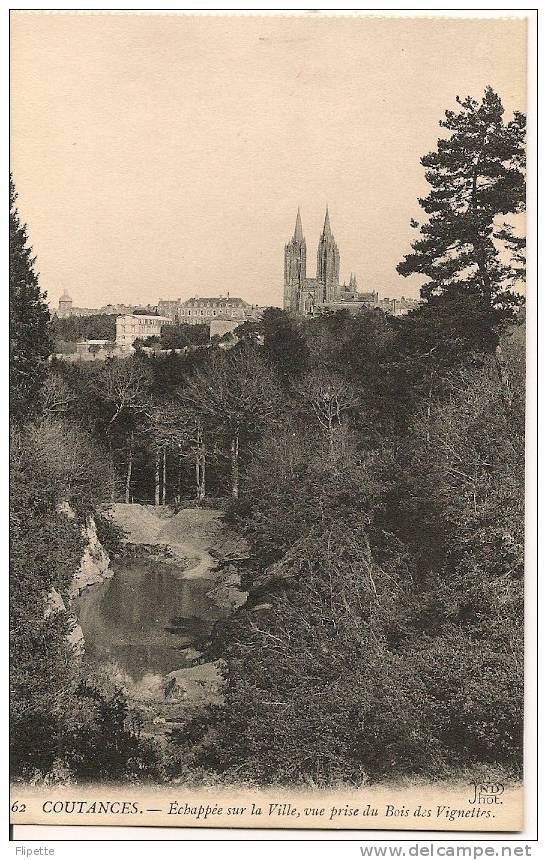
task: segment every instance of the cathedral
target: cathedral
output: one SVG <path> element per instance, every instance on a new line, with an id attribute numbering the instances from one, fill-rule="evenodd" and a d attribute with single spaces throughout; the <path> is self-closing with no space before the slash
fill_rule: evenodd
<path id="1" fill-rule="evenodd" d="M 358 293 L 356 276 L 352 274 L 348 285 L 339 283 L 340 260 L 338 247 L 333 236 L 327 207 L 323 228 L 318 245 L 316 278 L 307 278 L 306 267 L 306 241 L 303 234 L 300 210 L 298 210 L 293 237 L 285 247 L 284 258 L 284 310 L 300 315 L 313 315 L 327 308 L 335 309 L 344 307 L 354 309 L 363 305 L 376 305 L 378 301 L 378 293 Z"/>

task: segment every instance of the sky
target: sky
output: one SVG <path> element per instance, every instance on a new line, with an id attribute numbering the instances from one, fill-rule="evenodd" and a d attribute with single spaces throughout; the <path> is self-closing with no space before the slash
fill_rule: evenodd
<path id="1" fill-rule="evenodd" d="M 332 229 L 340 251 L 341 281 L 355 271 L 361 290 L 378 290 L 381 296 L 418 296 L 420 279 L 399 277 L 395 270 L 415 235 L 409 219 L 422 217 L 417 198 L 428 193 L 419 157 L 435 148 L 445 109 L 456 108 L 455 95 L 480 98 L 487 84 L 495 87 L 507 111 L 526 110 L 526 22 L 522 19 L 385 18 L 374 16 L 257 16 L 11 12 L 11 164 L 21 217 L 27 224 L 42 287 L 54 307 L 65 289 L 79 306 L 98 307 L 107 303 L 157 303 L 158 299 L 229 294 L 259 305 L 282 304 L 284 246 L 292 234 L 299 205 L 307 244 L 308 277 L 315 276 L 316 251 L 327 202 Z"/>

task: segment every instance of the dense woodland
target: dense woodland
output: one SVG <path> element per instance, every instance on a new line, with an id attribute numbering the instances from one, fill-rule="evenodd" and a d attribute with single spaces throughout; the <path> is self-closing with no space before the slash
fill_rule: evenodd
<path id="1" fill-rule="evenodd" d="M 116 315 L 104 314 L 94 314 L 87 316 L 74 316 L 62 318 L 52 316 L 50 329 L 53 342 L 54 353 L 60 353 L 74 351 L 74 344 L 79 341 L 96 339 L 115 340 L 116 332 Z"/>
<path id="2" fill-rule="evenodd" d="M 342 311 L 304 320 L 269 307 L 260 322 L 241 325 L 238 344 L 228 350 L 205 344 L 187 353 L 156 357 L 137 350 L 133 357 L 78 365 L 49 360 L 52 333 L 25 230 L 17 213 L 13 189 L 10 213 L 12 356 L 12 694 L 13 770 L 17 776 L 196 778 L 275 783 L 329 784 L 419 774 L 446 778 L 483 765 L 517 776 L 522 758 L 525 346 L 523 301 L 512 288 L 523 279 L 523 243 L 507 220 L 524 209 L 524 116 L 504 120 L 500 99 L 488 88 L 481 102 L 465 99 L 441 121 L 446 135 L 422 161 L 431 188 L 413 247 L 398 267 L 402 276 L 421 275 L 423 304 L 405 317 L 391 317 L 378 310 Z M 99 512 L 113 499 L 177 506 L 216 505 L 251 547 L 242 575 L 250 600 L 216 629 L 210 654 L 227 660 L 225 704 L 190 720 L 161 753 L 141 736 L 121 691 L 106 679 L 89 675 L 69 658 L 65 614 L 44 616 L 44 601 L 53 586 L 65 596 L 82 548 L 79 524 L 94 511 L 107 549 L 116 539 Z M 67 501 L 77 515 L 72 521 L 59 508 Z"/>

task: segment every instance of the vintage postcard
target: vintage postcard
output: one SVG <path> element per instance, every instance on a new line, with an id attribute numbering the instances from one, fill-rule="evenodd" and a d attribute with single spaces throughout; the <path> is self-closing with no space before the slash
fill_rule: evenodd
<path id="1" fill-rule="evenodd" d="M 464 17 L 317 13 L 254 14 L 22 11 L 11 12 L 10 334 L 11 442 L 11 819 L 12 823 L 519 833 L 523 827 L 525 322 L 527 19 L 515 14 Z"/>

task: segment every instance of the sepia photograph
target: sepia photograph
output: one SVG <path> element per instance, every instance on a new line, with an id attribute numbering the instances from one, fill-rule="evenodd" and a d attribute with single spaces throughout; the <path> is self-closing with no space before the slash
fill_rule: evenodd
<path id="1" fill-rule="evenodd" d="M 11 824 L 520 833 L 523 825 L 526 335 L 527 16 L 514 11 L 469 16 L 311 12 L 262 14 L 94 10 L 12 10 L 10 14 L 10 745 Z"/>

